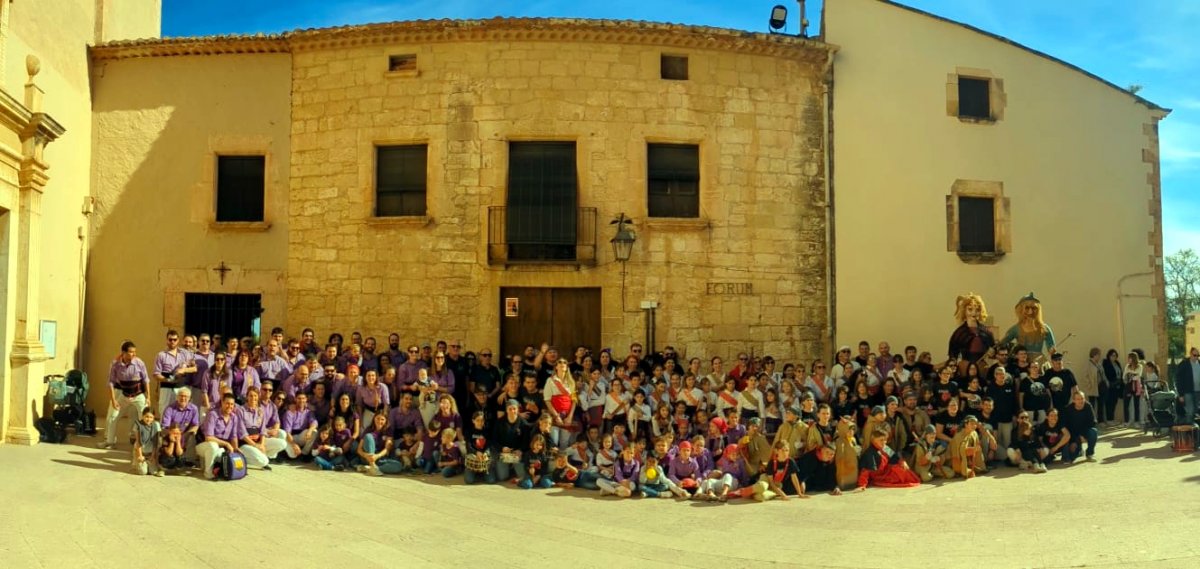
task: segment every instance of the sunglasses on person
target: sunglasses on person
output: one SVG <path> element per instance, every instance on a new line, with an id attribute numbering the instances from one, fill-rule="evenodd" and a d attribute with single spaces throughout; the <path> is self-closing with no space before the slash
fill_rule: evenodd
<path id="1" fill-rule="evenodd" d="M 491 358 L 493 354 L 489 353 L 482 353 L 481 352 L 480 357 Z"/>
<path id="2" fill-rule="evenodd" d="M 738 357 L 739 361 L 747 361 L 748 359 L 748 357 Z"/>
<path id="3" fill-rule="evenodd" d="M 199 343 L 206 344 L 211 343 L 211 340 L 207 339 L 202 339 L 198 341 L 201 342 Z"/>
<path id="4" fill-rule="evenodd" d="M 419 350 L 414 349 L 411 349 L 407 351 L 411 354 L 415 354 L 419 353 Z"/>

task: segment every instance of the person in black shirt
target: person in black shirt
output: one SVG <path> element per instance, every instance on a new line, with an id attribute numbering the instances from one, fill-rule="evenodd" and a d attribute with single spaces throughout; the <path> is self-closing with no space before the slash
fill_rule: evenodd
<path id="1" fill-rule="evenodd" d="M 1030 415 L 1022 410 L 1018 415 L 1013 428 L 1012 441 L 1008 449 L 1008 464 L 1037 473 L 1046 473 L 1046 468 L 1041 459 L 1039 440 L 1030 419 Z"/>
<path id="2" fill-rule="evenodd" d="M 939 441 L 949 444 L 961 426 L 965 416 L 960 410 L 960 404 L 958 398 L 954 398 L 949 401 L 947 408 L 936 415 L 933 421 L 936 426 L 938 434 L 937 437 Z"/>
<path id="3" fill-rule="evenodd" d="M 1079 457 L 1082 447 L 1086 442 L 1086 462 L 1095 462 L 1094 454 L 1098 433 L 1096 426 L 1094 410 L 1082 392 L 1076 391 L 1071 398 L 1071 403 L 1062 411 L 1064 424 L 1070 434 L 1070 442 L 1063 451 L 1064 460 L 1070 463 Z"/>
<path id="4" fill-rule="evenodd" d="M 1077 381 L 1072 371 L 1063 367 L 1063 354 L 1057 352 L 1051 356 L 1051 369 L 1044 375 L 1044 382 L 1051 387 L 1051 394 L 1053 407 L 1061 411 L 1066 409 L 1069 405 L 1073 394 L 1077 389 Z M 1056 383 L 1055 378 L 1061 380 Z"/>
<path id="5" fill-rule="evenodd" d="M 501 386 L 501 374 L 500 369 L 493 364 L 493 353 L 491 349 L 482 349 L 478 355 L 479 363 L 473 367 L 469 373 L 469 387 L 472 392 L 481 387 L 491 396 L 497 394 Z"/>
<path id="6" fill-rule="evenodd" d="M 1010 361 L 1006 368 L 1010 375 L 1017 379 L 1021 379 L 1027 375 L 1030 367 L 1027 350 L 1022 346 L 1019 345 L 1014 348 L 1014 359 Z"/>
<path id="7" fill-rule="evenodd" d="M 515 400 L 509 400 L 505 407 L 506 417 L 497 422 L 493 429 L 493 436 L 490 441 L 495 462 L 496 481 L 504 482 L 514 477 L 518 480 L 524 480 L 526 472 L 521 460 L 524 450 L 534 428 L 520 416 L 521 404 Z"/>
<path id="8" fill-rule="evenodd" d="M 1041 368 L 1037 366 L 1029 366 L 1028 371 L 1029 375 L 1021 380 L 1019 392 L 1019 397 L 1021 408 L 1029 413 L 1034 424 L 1039 424 L 1043 422 L 1049 409 L 1051 409 L 1051 396 L 1047 386 L 1041 379 Z"/>
<path id="9" fill-rule="evenodd" d="M 1041 446 L 1039 453 L 1045 463 L 1050 463 L 1058 453 L 1062 451 L 1070 441 L 1070 434 L 1067 428 L 1060 422 L 1058 410 L 1051 408 L 1047 414 L 1045 421 L 1035 427 L 1035 434 Z"/>
<path id="10" fill-rule="evenodd" d="M 785 441 L 779 441 L 774 445 L 771 457 L 761 469 L 759 481 L 752 486 L 753 499 L 760 502 L 776 498 L 786 501 L 790 495 L 807 499 L 804 483 L 800 481 L 799 472 L 796 462 L 790 459 L 790 449 Z"/>
<path id="11" fill-rule="evenodd" d="M 992 381 L 988 383 L 984 390 L 985 398 L 991 399 L 993 403 L 993 411 L 990 417 L 995 423 L 995 431 L 998 445 L 1002 450 L 1010 447 L 1014 416 L 1018 410 L 1017 387 L 1012 382 L 1006 370 L 1001 365 L 993 368 Z"/>
<path id="12" fill-rule="evenodd" d="M 938 373 L 938 382 L 933 387 L 935 404 L 938 410 L 945 410 L 952 399 L 957 400 L 959 396 L 959 390 L 957 385 L 952 380 L 956 369 L 952 365 L 948 365 L 941 368 Z"/>

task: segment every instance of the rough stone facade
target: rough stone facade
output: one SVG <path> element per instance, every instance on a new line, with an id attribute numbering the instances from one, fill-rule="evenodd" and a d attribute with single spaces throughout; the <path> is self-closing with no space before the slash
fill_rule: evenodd
<path id="1" fill-rule="evenodd" d="M 470 347 L 496 346 L 500 337 L 500 286 L 602 287 L 602 344 L 623 350 L 630 341 L 644 339 L 645 320 L 638 301 L 657 300 L 657 344 L 671 343 L 684 355 L 730 355 L 751 346 L 786 359 L 819 357 L 827 348 L 826 237 L 822 73 L 828 47 L 797 40 L 785 51 L 767 37 L 704 43 L 693 28 L 621 23 L 561 26 L 530 30 L 527 22 L 491 22 L 492 36 L 454 41 L 395 28 L 368 41 L 349 42 L 318 35 L 293 39 L 292 140 L 286 323 L 291 327 L 312 326 L 320 332 L 357 329 L 379 336 L 395 329 L 408 339 L 463 337 Z M 506 205 L 508 141 L 567 140 L 577 142 L 579 207 L 598 207 L 597 261 L 594 266 L 496 266 L 488 264 L 487 207 Z M 646 142 L 697 143 L 700 148 L 700 218 L 647 220 Z M 373 218 L 375 144 L 428 143 L 427 217 Z M 622 211 L 633 218 L 638 236 L 624 282 L 608 242 L 614 231 L 607 222 Z M 688 56 L 688 80 L 674 81 L 659 78 L 661 54 Z M 389 55 L 417 54 L 417 71 L 388 72 Z M 751 287 L 722 287 L 714 283 L 748 283 Z"/>

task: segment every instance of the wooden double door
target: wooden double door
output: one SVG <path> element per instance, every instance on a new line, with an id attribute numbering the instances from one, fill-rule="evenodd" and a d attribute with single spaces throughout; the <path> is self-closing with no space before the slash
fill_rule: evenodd
<path id="1" fill-rule="evenodd" d="M 540 346 L 544 341 L 558 348 L 561 357 L 571 360 L 576 346 L 586 346 L 594 352 L 600 351 L 601 325 L 601 288 L 556 288 L 502 287 L 500 297 L 500 345 L 504 360 L 496 359 L 498 365 L 511 361 L 511 356 L 522 351 L 526 345 Z"/>

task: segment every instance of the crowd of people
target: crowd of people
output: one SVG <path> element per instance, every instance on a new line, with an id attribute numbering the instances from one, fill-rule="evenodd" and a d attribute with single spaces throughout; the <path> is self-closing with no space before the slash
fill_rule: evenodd
<path id="1" fill-rule="evenodd" d="M 111 368 L 105 448 L 116 447 L 118 420 L 131 417 L 132 469 L 141 474 L 186 473 L 197 468 L 210 479 L 222 454 L 239 451 L 250 467 L 266 471 L 283 462 L 331 471 L 354 470 L 375 476 L 405 474 L 461 477 L 467 483 L 515 483 L 519 488 L 577 487 L 609 495 L 711 500 L 805 497 L 812 493 L 914 486 L 935 478 L 973 477 L 1004 465 L 1038 473 L 1054 462 L 1094 461 L 1098 427 L 1112 423 L 1119 402 L 1130 424 L 1139 420 L 1142 385 L 1157 380 L 1157 368 L 1133 351 L 1122 364 L 1116 351 L 1091 350 L 1088 360 L 1073 371 L 1064 367 L 1062 353 L 1030 354 L 1024 346 L 998 347 L 974 362 L 954 357 L 942 362 L 910 345 L 894 356 L 887 342 L 840 347 L 833 361 L 785 363 L 740 352 L 730 367 L 721 356 L 685 357 L 669 346 L 659 353 L 646 353 L 634 342 L 625 355 L 579 346 L 567 355 L 548 345 L 529 346 L 497 363 L 494 350 L 465 351 L 461 341 L 401 345 L 399 334 L 390 334 L 386 347 L 355 332 L 348 342 L 337 332 L 319 345 L 311 328 L 291 340 L 278 327 L 259 346 L 253 339 L 167 334 L 165 347 L 147 368 L 132 342 L 125 342 Z M 152 384 L 158 388 L 157 404 L 147 403 Z"/>

